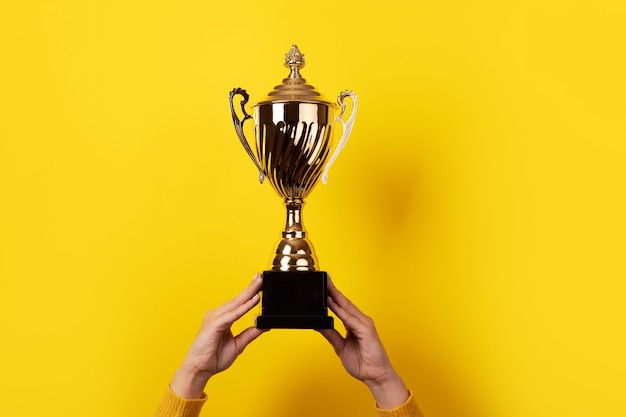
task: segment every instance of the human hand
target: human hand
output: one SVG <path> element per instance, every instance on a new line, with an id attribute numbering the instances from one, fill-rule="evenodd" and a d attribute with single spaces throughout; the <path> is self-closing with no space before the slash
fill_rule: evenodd
<path id="1" fill-rule="evenodd" d="M 409 393 L 400 376 L 396 373 L 391 364 L 376 330 L 373 320 L 360 311 L 356 306 L 337 289 L 329 278 L 328 283 L 328 304 L 330 308 L 342 321 L 347 331 L 345 338 L 335 329 L 318 330 L 330 343 L 339 357 L 344 367 L 349 374 L 365 383 L 375 398 L 378 407 L 385 409 L 390 409 L 402 404 L 408 399 Z"/>
<path id="2" fill-rule="evenodd" d="M 263 282 L 260 274 L 256 274 L 254 280 L 240 294 L 230 301 L 206 313 L 202 325 L 181 366 L 175 374 L 170 386 L 171 390 L 185 398 L 192 399 L 201 397 L 207 382 L 212 376 L 227 369 L 242 352 L 246 346 L 265 331 L 254 327 L 249 327 L 236 336 L 231 333 L 231 325 L 259 303 L 259 291 Z"/>

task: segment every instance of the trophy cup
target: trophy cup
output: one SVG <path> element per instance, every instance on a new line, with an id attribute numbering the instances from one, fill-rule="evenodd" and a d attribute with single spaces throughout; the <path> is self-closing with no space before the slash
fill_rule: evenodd
<path id="1" fill-rule="evenodd" d="M 351 132 L 357 107 L 357 96 L 351 91 L 343 91 L 339 96 L 336 104 L 325 98 L 303 79 L 299 71 L 304 67 L 304 56 L 294 44 L 286 55 L 285 64 L 290 70 L 289 76 L 263 99 L 252 106 L 254 115 L 247 114 L 245 106 L 249 99 L 247 92 L 240 88 L 233 89 L 229 96 L 230 108 L 236 132 L 244 148 L 258 169 L 260 182 L 267 178 L 276 192 L 283 198 L 287 210 L 286 225 L 274 256 L 271 270 L 263 271 L 262 301 L 261 314 L 256 319 L 256 328 L 280 328 L 325 329 L 333 328 L 333 318 L 328 316 L 327 301 L 327 273 L 319 270 L 318 260 L 302 222 L 302 209 L 306 198 L 321 178 L 323 183 L 327 182 L 329 169 L 343 148 Z M 243 130 L 244 122 L 249 119 L 254 120 L 256 153 L 252 150 Z M 339 122 L 344 128 L 337 147 L 333 146 L 334 122 Z M 347 107 L 343 100 L 348 97 L 352 99 L 353 104 L 351 113 L 347 121 L 342 120 Z M 240 104 L 243 118 L 238 117 L 233 101 L 238 94 L 242 97 Z"/>

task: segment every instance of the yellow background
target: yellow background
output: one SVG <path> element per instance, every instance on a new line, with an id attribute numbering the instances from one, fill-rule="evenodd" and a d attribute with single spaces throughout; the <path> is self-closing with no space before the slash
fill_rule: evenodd
<path id="1" fill-rule="evenodd" d="M 258 271 L 267 268 L 285 218 L 281 202 L 268 184 L 258 185 L 255 169 L 236 138 L 226 100 L 232 87 L 246 87 L 254 103 L 287 75 L 281 63 L 292 42 L 299 46 L 308 60 L 302 75 L 329 98 L 348 88 L 360 95 L 360 107 L 351 139 L 330 173 L 329 185 L 316 187 L 303 214 L 323 268 L 332 274 L 338 287 L 375 319 L 392 360 L 428 417 L 626 416 L 625 302 L 626 254 L 626 110 L 625 9 L 621 1 L 268 1 L 28 1 L 2 2 L 0 11 L 0 416 L 150 416 L 195 334 L 204 311 L 234 296 Z M 363 385 L 346 375 L 327 342 L 314 332 L 273 330 L 251 345 L 231 369 L 210 381 L 204 415 L 259 416 L 373 416 L 372 399 Z M 253 322 L 252 313 L 235 326 L 238 332 Z"/>

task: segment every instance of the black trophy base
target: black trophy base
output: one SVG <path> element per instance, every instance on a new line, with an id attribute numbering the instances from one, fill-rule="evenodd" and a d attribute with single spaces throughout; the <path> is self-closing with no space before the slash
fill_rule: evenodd
<path id="1" fill-rule="evenodd" d="M 260 329 L 280 328 L 289 329 L 333 329 L 333 318 L 328 316 L 327 301 L 327 273 L 322 271 L 295 271 L 291 272 L 281 271 L 263 271 L 262 298 L 262 314 L 256 318 L 256 327 Z"/>

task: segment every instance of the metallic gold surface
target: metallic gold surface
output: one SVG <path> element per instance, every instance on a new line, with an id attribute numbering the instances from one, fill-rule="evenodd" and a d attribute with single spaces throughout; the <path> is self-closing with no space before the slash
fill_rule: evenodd
<path id="1" fill-rule="evenodd" d="M 321 176 L 326 184 L 329 168 L 340 153 L 350 134 L 357 108 L 357 97 L 352 91 L 341 92 L 337 105 L 326 99 L 301 77 L 300 70 L 304 65 L 304 57 L 294 44 L 286 56 L 285 64 L 290 70 L 289 76 L 260 102 L 253 105 L 253 116 L 247 113 L 245 107 L 249 97 L 245 90 L 238 88 L 232 90 L 229 97 L 231 112 L 237 134 L 244 148 L 258 169 L 260 182 L 267 178 L 276 192 L 284 199 L 287 211 L 286 225 L 275 253 L 272 271 L 319 271 L 317 258 L 302 222 L 302 209 L 305 199 L 318 183 Z M 254 119 L 256 154 L 252 149 L 244 134 L 243 125 L 247 119 Z M 343 125 L 343 133 L 338 145 L 334 148 L 333 135 L 335 121 Z M 350 117 L 344 122 L 342 118 L 346 110 L 344 100 L 349 96 L 353 103 Z M 233 101 L 236 95 L 243 96 L 240 104 L 243 115 L 241 120 L 237 115 Z M 335 116 L 336 110 L 340 110 L 339 116 Z"/>
<path id="2" fill-rule="evenodd" d="M 253 118 L 245 111 L 245 105 L 249 99 L 249 96 L 246 91 L 240 88 L 236 88 L 231 91 L 229 96 L 229 100 L 232 118 L 238 136 L 242 145 L 256 166 L 259 171 L 259 179 L 260 183 L 264 183 L 265 173 L 250 147 L 243 130 L 243 125 L 247 119 Z M 236 95 L 241 95 L 244 99 L 240 102 L 241 110 L 244 115 L 243 119 L 240 120 L 237 115 L 234 107 L 233 100 Z"/>
<path id="3" fill-rule="evenodd" d="M 287 198 L 285 202 L 287 213 L 285 229 L 282 233 L 282 238 L 279 242 L 276 251 L 272 264 L 272 270 L 289 271 L 314 271 L 319 269 L 318 262 L 313 246 L 308 237 L 302 222 L 302 208 L 304 201 L 298 198 L 293 199 Z"/>
<path id="4" fill-rule="evenodd" d="M 285 57 L 285 66 L 290 69 L 290 74 L 265 97 L 257 105 L 282 102 L 299 102 L 322 103 L 327 106 L 331 106 L 337 108 L 336 104 L 324 97 L 311 85 L 307 84 L 305 79 L 301 75 L 300 71 L 304 66 L 304 55 L 300 53 L 296 45 L 293 45 Z"/>
<path id="5" fill-rule="evenodd" d="M 317 183 L 320 176 L 323 171 L 331 149 L 334 115 L 334 108 L 326 105 L 310 103 L 288 102 L 259 105 L 254 108 L 256 147 L 259 163 L 276 192 L 283 198 L 306 198 Z"/>

